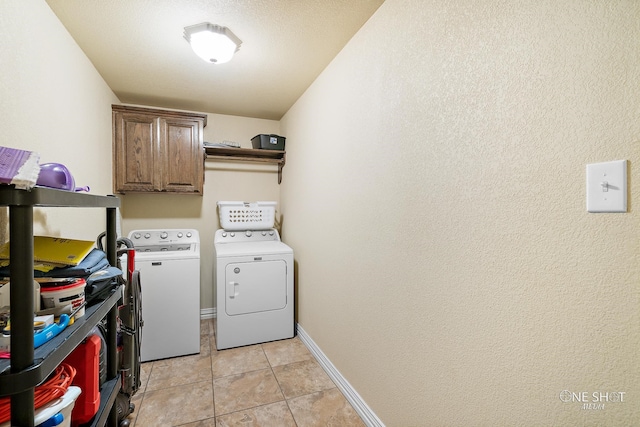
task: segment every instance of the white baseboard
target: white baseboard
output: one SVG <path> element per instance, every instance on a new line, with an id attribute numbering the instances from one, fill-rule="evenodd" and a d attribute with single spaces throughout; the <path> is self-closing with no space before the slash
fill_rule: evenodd
<path id="1" fill-rule="evenodd" d="M 300 339 L 310 351 L 328 375 L 336 384 L 356 411 L 360 416 L 365 424 L 369 427 L 385 427 L 382 422 L 368 406 L 356 391 L 342 375 L 299 324 L 297 324 L 297 333 Z"/>
<path id="2" fill-rule="evenodd" d="M 210 308 L 200 309 L 200 318 L 203 319 L 215 318 L 216 316 L 216 308 L 214 307 Z"/>

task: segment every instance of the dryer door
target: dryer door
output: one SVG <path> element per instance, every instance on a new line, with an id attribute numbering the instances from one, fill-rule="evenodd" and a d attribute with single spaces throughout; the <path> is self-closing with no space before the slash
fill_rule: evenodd
<path id="1" fill-rule="evenodd" d="M 287 304 L 287 269 L 285 260 L 239 262 L 226 264 L 225 273 L 225 308 L 227 315 L 238 315 L 284 309 Z"/>

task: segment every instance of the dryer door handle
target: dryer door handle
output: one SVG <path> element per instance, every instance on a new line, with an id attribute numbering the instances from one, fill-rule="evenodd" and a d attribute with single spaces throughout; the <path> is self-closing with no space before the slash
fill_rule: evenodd
<path id="1" fill-rule="evenodd" d="M 237 288 L 240 284 L 237 282 L 228 282 L 227 287 L 227 295 L 228 295 L 230 299 L 232 299 L 238 296 Z"/>

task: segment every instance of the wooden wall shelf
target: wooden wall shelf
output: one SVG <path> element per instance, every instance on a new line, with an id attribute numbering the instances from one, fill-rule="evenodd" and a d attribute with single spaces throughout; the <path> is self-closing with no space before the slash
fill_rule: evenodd
<path id="1" fill-rule="evenodd" d="M 206 158 L 207 160 L 228 161 L 251 162 L 267 163 L 278 164 L 278 184 L 280 184 L 282 179 L 282 168 L 284 167 L 286 159 L 286 151 L 274 150 L 248 149 L 240 148 L 212 147 L 204 146 Z"/>

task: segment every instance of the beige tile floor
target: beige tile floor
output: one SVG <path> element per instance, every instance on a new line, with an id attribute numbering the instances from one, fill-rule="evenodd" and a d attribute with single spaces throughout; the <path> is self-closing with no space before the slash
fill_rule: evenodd
<path id="1" fill-rule="evenodd" d="M 276 427 L 364 426 L 363 422 L 336 386 L 323 370 L 303 343 L 297 338 L 219 351 L 215 348 L 214 319 L 201 320 L 201 354 L 150 362 L 142 364 L 142 386 L 132 400 L 136 407 L 135 412 L 129 416 L 132 427 L 149 427 L 176 426 L 199 427 L 253 426 Z"/>

